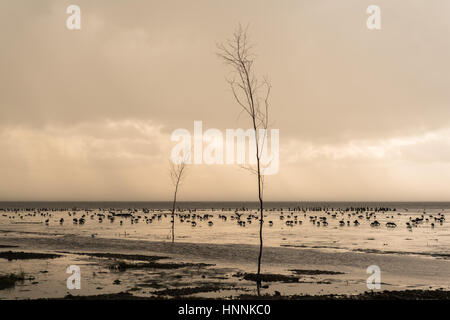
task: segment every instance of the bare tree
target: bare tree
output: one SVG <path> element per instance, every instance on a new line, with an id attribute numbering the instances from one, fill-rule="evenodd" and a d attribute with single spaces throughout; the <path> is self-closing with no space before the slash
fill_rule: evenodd
<path id="1" fill-rule="evenodd" d="M 240 107 L 249 117 L 254 131 L 256 158 L 256 168 L 250 167 L 248 169 L 257 176 L 259 206 L 260 216 L 259 235 L 260 245 L 258 258 L 257 281 L 257 289 L 258 295 L 260 294 L 261 278 L 261 263 L 263 247 L 263 212 L 264 208 L 263 201 L 264 176 L 262 170 L 261 161 L 262 150 L 265 144 L 260 144 L 260 129 L 268 130 L 269 110 L 269 98 L 271 89 L 271 85 L 266 78 L 258 79 L 253 69 L 255 57 L 252 46 L 248 40 L 247 29 L 239 25 L 234 33 L 232 38 L 223 43 L 218 45 L 218 55 L 227 65 L 231 67 L 232 75 L 227 81 L 237 103 Z M 261 138 L 265 139 L 265 135 Z"/>
<path id="2" fill-rule="evenodd" d="M 180 186 L 184 177 L 186 170 L 186 166 L 185 162 L 181 162 L 180 164 L 174 164 L 171 160 L 170 162 L 170 174 L 172 182 L 172 184 L 174 187 L 174 194 L 172 208 L 171 217 L 172 215 L 172 222 L 171 220 L 172 226 L 172 243 L 174 243 L 175 237 L 174 231 L 175 227 L 174 225 L 175 223 L 175 211 L 177 195 Z"/>

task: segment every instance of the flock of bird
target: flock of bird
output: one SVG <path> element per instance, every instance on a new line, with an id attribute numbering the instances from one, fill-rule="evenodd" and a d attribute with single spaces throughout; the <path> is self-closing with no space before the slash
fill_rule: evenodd
<path id="1" fill-rule="evenodd" d="M 383 225 L 387 228 L 396 228 L 398 222 L 396 217 L 403 215 L 395 209 L 387 208 L 368 208 L 364 207 L 339 209 L 318 207 L 306 208 L 297 207 L 285 209 L 268 209 L 264 211 L 264 222 L 267 221 L 269 228 L 274 225 L 274 217 L 277 213 L 280 221 L 289 227 L 300 225 L 309 220 L 309 223 L 318 227 L 327 227 L 334 221 L 338 221 L 332 225 L 342 227 L 359 226 L 365 222 L 373 228 L 381 227 L 380 216 L 384 219 Z M 106 220 L 113 224 L 117 218 L 121 226 L 125 222 L 133 224 L 144 222 L 148 224 L 168 218 L 172 221 L 172 214 L 166 210 L 160 209 L 129 209 L 125 210 L 105 209 L 94 210 L 90 209 L 37 209 L 31 208 L 26 210 L 10 209 L 0 209 L 3 213 L 2 216 L 11 219 L 23 219 L 27 217 L 39 217 L 43 219 L 42 223 L 48 225 L 55 222 L 61 225 L 71 220 L 74 225 L 84 225 L 88 219 L 100 223 Z M 204 220 L 211 228 L 214 224 L 213 220 L 215 211 L 219 212 L 217 216 L 221 222 L 233 221 L 240 227 L 245 227 L 253 222 L 259 222 L 259 212 L 248 208 L 230 209 L 213 209 L 207 213 L 193 209 L 177 209 L 174 216 L 181 223 L 189 224 L 194 228 Z M 414 218 L 411 215 L 406 223 L 406 228 L 410 231 L 420 225 L 428 225 L 432 228 L 438 225 L 443 225 L 446 216 L 442 213 L 432 214 L 424 211 L 421 215 Z M 67 213 L 66 219 L 59 215 L 55 216 L 55 211 Z"/>
<path id="2" fill-rule="evenodd" d="M 309 219 L 310 223 L 318 227 L 322 226 L 326 228 L 329 224 L 330 218 L 338 220 L 338 225 L 341 227 L 354 225 L 356 227 L 360 226 L 363 221 L 369 221 L 370 227 L 375 228 L 382 226 L 382 224 L 377 219 L 377 215 L 376 211 L 367 211 L 363 212 L 359 211 L 353 211 L 349 213 L 344 210 L 339 210 L 334 212 L 326 211 L 324 215 L 320 216 L 303 214 L 304 217 Z M 424 212 L 421 216 L 414 219 L 410 216 L 408 222 L 406 222 L 406 228 L 411 231 L 413 227 L 417 227 L 418 225 L 430 223 L 430 227 L 434 228 L 436 223 L 443 225 L 446 216 L 442 213 L 438 213 L 435 215 Z M 384 218 L 388 220 L 384 225 L 388 228 L 396 228 L 398 224 L 394 222 L 396 216 L 384 211 L 380 211 Z M 302 223 L 298 215 L 287 214 L 286 225 L 291 226 Z M 284 220 L 285 216 L 280 214 L 280 220 Z M 269 220 L 269 225 L 273 224 L 273 222 Z M 397 217 L 403 214 L 397 213 Z"/>

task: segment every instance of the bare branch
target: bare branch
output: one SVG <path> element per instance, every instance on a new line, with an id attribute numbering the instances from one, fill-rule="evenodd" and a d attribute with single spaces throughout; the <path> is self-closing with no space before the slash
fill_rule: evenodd
<path id="1" fill-rule="evenodd" d="M 170 164 L 170 175 L 172 183 L 174 187 L 174 194 L 172 206 L 172 222 L 171 220 L 172 226 L 171 230 L 172 236 L 172 244 L 175 240 L 174 227 L 175 219 L 175 209 L 178 191 L 182 183 L 186 173 L 186 162 L 184 161 L 178 164 L 176 164 L 169 160 Z M 184 156 L 187 157 L 187 155 Z"/>
<path id="2" fill-rule="evenodd" d="M 260 275 L 263 240 L 262 234 L 263 220 L 263 198 L 264 178 L 260 162 L 267 134 L 266 130 L 260 147 L 259 142 L 259 129 L 268 129 L 269 123 L 269 99 L 271 91 L 271 86 L 266 77 L 260 82 L 254 72 L 253 68 L 255 57 L 253 53 L 253 46 L 249 44 L 248 40 L 247 31 L 248 27 L 244 28 L 240 25 L 233 34 L 233 38 L 225 43 L 217 45 L 218 52 L 217 55 L 224 61 L 226 65 L 230 66 L 234 75 L 233 80 L 228 81 L 235 99 L 240 108 L 248 114 L 252 124 L 255 133 L 256 161 L 257 168 L 241 166 L 245 169 L 257 175 L 260 218 L 260 249 L 258 259 L 257 286 L 258 296 L 261 283 Z M 261 93 L 263 88 L 265 88 L 265 94 Z"/>

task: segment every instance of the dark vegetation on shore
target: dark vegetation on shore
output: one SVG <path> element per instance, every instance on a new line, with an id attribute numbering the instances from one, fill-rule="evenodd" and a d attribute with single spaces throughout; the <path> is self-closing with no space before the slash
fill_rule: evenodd
<path id="1" fill-rule="evenodd" d="M 406 290 L 402 291 L 394 291 L 366 292 L 356 295 L 299 295 L 283 296 L 276 292 L 274 295 L 241 295 L 233 299 L 240 300 L 325 300 L 337 300 L 341 301 L 354 300 L 450 300 L 450 291 L 438 290 Z M 121 292 L 114 294 L 107 294 L 87 296 L 76 296 L 68 295 L 60 299 L 71 300 L 149 300 L 162 299 L 162 297 L 148 298 L 135 296 L 128 292 Z M 168 293 L 178 293 L 174 296 L 178 299 L 190 300 L 197 298 L 189 297 L 182 298 L 182 293 L 191 294 L 200 292 L 215 291 L 215 287 L 190 287 L 192 288 L 172 289 L 176 291 L 171 292 L 167 291 L 165 295 L 173 295 Z M 53 299 L 44 299 L 47 300 L 55 300 Z"/>
<path id="2" fill-rule="evenodd" d="M 214 292 L 222 290 L 231 289 L 236 289 L 232 287 L 224 287 L 222 283 L 219 283 L 215 284 L 211 284 L 202 286 L 194 287 L 175 288 L 171 289 L 166 289 L 158 291 L 152 293 L 158 296 L 165 296 L 178 297 L 195 294 L 200 293 Z"/>
<path id="3" fill-rule="evenodd" d="M 298 275 L 337 275 L 344 274 L 346 273 L 340 272 L 331 271 L 323 270 L 311 270 L 295 269 L 291 269 L 293 270 L 288 270 Z"/>
<path id="4" fill-rule="evenodd" d="M 367 291 L 363 293 L 355 295 L 341 295 L 337 294 L 321 295 L 299 295 L 283 296 L 276 292 L 274 295 L 264 295 L 259 297 L 255 295 L 241 295 L 235 299 L 246 300 L 260 299 L 263 300 L 275 300 L 279 299 L 284 300 L 450 300 L 450 291 L 438 290 L 414 290 L 392 291 L 384 290 L 386 291 Z"/>
<path id="5" fill-rule="evenodd" d="M 290 283 L 299 282 L 300 277 L 277 274 L 260 274 L 259 276 L 262 282 L 279 282 Z M 258 277 L 258 275 L 254 273 L 236 273 L 233 277 L 237 277 L 250 281 L 257 281 Z"/>
<path id="6" fill-rule="evenodd" d="M 8 261 L 15 260 L 20 260 L 39 259 L 52 259 L 61 257 L 61 255 L 57 254 L 40 253 L 26 252 L 20 252 L 6 251 L 4 252 L 0 252 L 0 258 L 10 260 Z"/>
<path id="7" fill-rule="evenodd" d="M 119 261 L 115 261 L 109 265 L 109 269 L 114 270 L 120 271 L 124 271 L 128 269 L 148 269 L 146 268 L 155 269 L 177 269 L 187 267 L 196 267 L 200 268 L 209 266 L 213 266 L 211 264 L 197 263 L 199 264 L 189 263 L 159 263 L 155 262 L 141 263 L 129 263 L 122 260 L 117 260 Z"/>
<path id="8" fill-rule="evenodd" d="M 76 252 L 58 251 L 61 253 L 70 254 L 81 255 L 85 255 L 93 257 L 103 258 L 107 258 L 125 260 L 147 261 L 155 261 L 163 259 L 168 259 L 168 257 L 160 256 L 138 255 L 140 254 L 130 254 L 108 253 L 98 253 L 84 252 L 86 253 L 80 252 Z"/>
<path id="9" fill-rule="evenodd" d="M 0 275 L 0 290 L 8 289 L 11 288 L 15 287 L 16 283 L 18 282 L 22 282 L 25 280 L 25 276 L 24 272 L 21 272 L 17 274 L 12 273 L 5 275 Z"/>

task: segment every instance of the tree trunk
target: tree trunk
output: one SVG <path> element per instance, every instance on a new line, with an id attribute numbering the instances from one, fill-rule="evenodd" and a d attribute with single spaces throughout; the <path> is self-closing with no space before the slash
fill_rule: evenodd
<path id="1" fill-rule="evenodd" d="M 257 276 L 257 293 L 260 297 L 261 277 L 261 265 L 263 246 L 263 238 L 262 234 L 263 228 L 263 209 L 262 180 L 260 167 L 259 146 L 259 142 L 256 125 L 255 118 L 253 116 L 253 123 L 255 131 L 256 149 L 257 168 L 258 188 L 258 195 L 260 207 L 260 220 L 259 237 L 260 243 L 258 259 Z"/>
<path id="2" fill-rule="evenodd" d="M 178 185 L 178 181 L 175 189 L 172 210 L 172 243 L 174 243 L 174 227 L 175 211 L 176 200 Z"/>
<path id="3" fill-rule="evenodd" d="M 259 229 L 260 244 L 258 260 L 257 279 L 257 290 L 258 296 L 260 296 L 261 278 L 260 272 L 261 270 L 261 264 L 263 245 L 263 238 L 262 234 L 263 228 L 263 201 L 260 193 L 259 199 L 260 205 L 260 231 Z"/>

